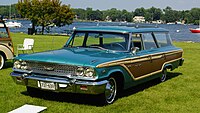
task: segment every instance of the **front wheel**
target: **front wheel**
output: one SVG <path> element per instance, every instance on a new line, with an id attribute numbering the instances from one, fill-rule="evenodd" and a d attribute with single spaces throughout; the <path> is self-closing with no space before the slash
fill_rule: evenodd
<path id="1" fill-rule="evenodd" d="M 0 54 L 0 69 L 2 69 L 5 63 L 5 59 L 4 59 L 3 55 Z"/>
<path id="2" fill-rule="evenodd" d="M 110 77 L 107 84 L 106 83 L 106 88 L 104 94 L 102 94 L 102 98 L 104 103 L 106 104 L 110 104 L 114 102 L 116 98 L 117 94 L 117 83 L 115 78 L 111 77 Z"/>

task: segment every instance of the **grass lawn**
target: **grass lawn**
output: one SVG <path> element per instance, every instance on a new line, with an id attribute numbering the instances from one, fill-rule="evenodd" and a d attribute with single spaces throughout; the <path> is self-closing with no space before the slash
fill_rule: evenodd
<path id="1" fill-rule="evenodd" d="M 43 113 L 68 113 L 72 112 L 79 113 L 90 113 L 97 112 L 102 113 L 109 112 L 107 113 L 114 112 L 112 113 L 119 112 L 117 113 L 123 112 L 144 113 L 167 112 L 186 113 L 190 112 L 199 113 L 200 109 L 199 104 L 200 106 L 200 71 L 199 69 L 200 65 L 199 61 L 200 55 L 200 43 L 174 42 L 175 45 L 184 49 L 184 55 L 185 61 L 183 66 L 169 73 L 170 77 L 166 82 L 158 84 L 154 83 L 156 81 L 151 81 L 149 82 L 125 91 L 120 98 L 111 105 L 103 106 L 97 106 L 94 96 L 84 95 L 65 94 L 47 93 L 41 93 L 36 96 L 30 96 L 28 95 L 24 86 L 16 85 L 9 74 L 12 70 L 12 62 L 7 62 L 6 67 L 2 70 L 0 70 L 0 113 L 5 113 L 17 108 L 25 104 L 37 105 L 42 106 L 46 106 L 47 110 Z M 15 33 L 10 35 L 12 35 L 14 46 L 23 42 L 24 38 L 33 38 L 35 41 L 34 50 L 37 52 L 46 50 L 59 48 L 63 46 L 66 41 L 68 37 L 64 36 L 44 36 L 40 35 L 32 36 L 24 34 Z"/>

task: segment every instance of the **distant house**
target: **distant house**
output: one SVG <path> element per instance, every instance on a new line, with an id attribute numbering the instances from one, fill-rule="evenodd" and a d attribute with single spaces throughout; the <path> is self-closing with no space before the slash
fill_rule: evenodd
<path id="1" fill-rule="evenodd" d="M 144 23 L 145 21 L 145 17 L 141 16 L 135 16 L 133 19 L 134 22 L 140 23 Z"/>
<path id="2" fill-rule="evenodd" d="M 110 22 L 112 22 L 111 18 L 108 16 L 107 15 L 105 21 Z"/>

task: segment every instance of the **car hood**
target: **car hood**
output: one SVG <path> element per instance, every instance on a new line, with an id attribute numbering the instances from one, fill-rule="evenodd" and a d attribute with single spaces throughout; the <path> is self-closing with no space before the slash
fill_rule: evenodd
<path id="1" fill-rule="evenodd" d="M 125 57 L 127 53 L 104 50 L 89 48 L 64 48 L 62 49 L 56 50 L 43 52 L 26 55 L 22 55 L 15 58 L 17 59 L 33 61 L 46 62 L 48 62 L 64 64 L 78 65 L 83 66 L 96 66 L 99 64 L 111 61 L 120 59 Z"/>

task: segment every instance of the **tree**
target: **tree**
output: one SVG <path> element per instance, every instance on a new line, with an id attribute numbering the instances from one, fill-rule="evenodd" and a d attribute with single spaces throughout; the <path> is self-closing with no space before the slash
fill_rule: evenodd
<path id="1" fill-rule="evenodd" d="M 77 8 L 79 9 L 73 9 L 73 11 L 77 17 L 77 19 L 86 20 L 86 14 L 87 16 L 85 9 Z"/>
<path id="2" fill-rule="evenodd" d="M 192 8 L 190 11 L 190 17 L 191 15 L 190 20 L 191 18 L 190 22 L 195 24 L 199 24 L 200 18 L 200 8 Z"/>
<path id="3" fill-rule="evenodd" d="M 164 20 L 168 23 L 169 22 L 175 22 L 180 20 L 179 16 L 180 18 L 180 16 L 178 12 L 178 11 L 172 9 L 171 7 L 167 6 L 164 10 L 163 8 L 164 13 L 163 20 Z"/>
<path id="4" fill-rule="evenodd" d="M 19 2 L 18 0 L 17 8 L 19 12 L 22 16 L 30 19 L 32 23 L 32 28 L 34 32 L 35 30 L 35 26 L 42 26 L 42 35 L 44 31 L 44 28 L 52 24 L 54 24 L 58 26 L 63 26 L 67 24 L 71 24 L 73 22 L 74 14 L 70 8 L 70 6 L 66 5 L 61 5 L 61 1 L 59 0 L 20 0 Z"/>
<path id="5" fill-rule="evenodd" d="M 91 9 L 93 8 L 88 8 L 86 9 L 87 19 L 90 20 L 102 20 L 103 18 L 103 12 L 99 11 L 101 10 L 97 10 L 95 11 Z"/>
<path id="6" fill-rule="evenodd" d="M 108 10 L 104 12 L 104 17 L 110 16 L 108 17 L 113 21 L 121 21 L 121 18 L 122 14 L 121 16 L 121 11 L 116 9 L 117 8 L 111 8 L 113 9 L 108 9 Z"/>
<path id="7" fill-rule="evenodd" d="M 133 17 L 133 13 L 126 11 L 128 10 L 123 9 L 121 12 L 121 21 L 125 21 L 132 22 Z"/>
<path id="8" fill-rule="evenodd" d="M 145 17 L 146 21 L 151 21 L 160 20 L 160 19 L 162 15 L 162 10 L 158 8 L 152 7 L 151 8 L 146 10 Z"/>
<path id="9" fill-rule="evenodd" d="M 135 9 L 134 15 L 137 16 L 145 16 L 146 10 L 142 7 L 140 8 Z"/>

